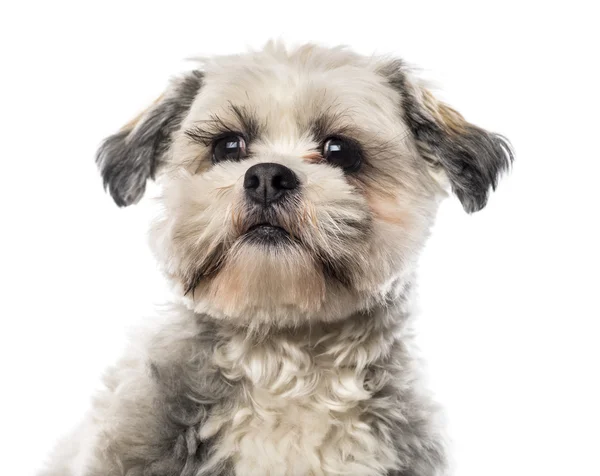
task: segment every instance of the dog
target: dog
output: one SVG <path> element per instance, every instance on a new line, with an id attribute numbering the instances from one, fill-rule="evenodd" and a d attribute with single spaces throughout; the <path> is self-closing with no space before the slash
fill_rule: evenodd
<path id="1" fill-rule="evenodd" d="M 401 59 L 359 56 L 345 48 L 326 48 L 311 44 L 291 49 L 273 41 L 257 52 L 203 59 L 198 68 L 173 79 L 164 93 L 144 112 L 102 143 L 96 158 L 105 187 L 119 207 L 132 205 L 143 197 L 148 179 L 159 181 L 161 213 L 150 229 L 151 247 L 177 299 L 155 327 L 139 335 L 128 354 L 105 376 L 105 385 L 80 428 L 60 444 L 43 474 L 47 476 L 200 476 L 205 475 L 268 476 L 343 475 L 430 476 L 447 474 L 447 459 L 439 408 L 420 383 L 419 368 L 412 352 L 409 322 L 417 260 L 431 229 L 440 201 L 452 190 L 469 214 L 482 209 L 502 173 L 509 169 L 514 155 L 507 139 L 468 123 L 458 112 L 435 98 Z"/>

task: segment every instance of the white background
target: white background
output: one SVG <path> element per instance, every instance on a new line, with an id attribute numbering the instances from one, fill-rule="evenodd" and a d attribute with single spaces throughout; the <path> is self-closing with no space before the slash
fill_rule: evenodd
<path id="1" fill-rule="evenodd" d="M 293 42 L 316 41 L 329 45 L 346 44 L 363 53 L 394 53 L 423 68 L 423 75 L 441 87 L 441 96 L 477 125 L 502 133 L 512 140 L 518 156 L 513 170 L 482 212 L 468 217 L 454 197 L 445 202 L 423 258 L 420 279 L 419 342 L 428 365 L 430 385 L 447 410 L 457 476 L 600 475 L 597 455 L 600 444 L 599 251 L 599 92 L 597 14 L 592 11 L 593 2 L 423 2 L 266 2 L 262 1 L 184 2 L 169 0 L 157 6 L 151 2 L 3 2 L 0 13 L 0 207 L 0 434 L 2 475 L 32 475 L 60 436 L 84 413 L 102 370 L 120 354 L 128 327 L 153 313 L 154 305 L 164 301 L 165 289 L 146 245 L 145 233 L 151 210 L 149 200 L 129 209 L 117 209 L 103 190 L 93 159 L 99 140 L 119 128 L 160 93 L 169 76 L 185 67 L 180 60 L 190 56 L 238 52 L 277 36 Z"/>

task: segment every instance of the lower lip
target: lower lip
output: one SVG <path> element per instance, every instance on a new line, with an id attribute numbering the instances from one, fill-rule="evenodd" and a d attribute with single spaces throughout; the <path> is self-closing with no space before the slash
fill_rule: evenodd
<path id="1" fill-rule="evenodd" d="M 244 235 L 250 238 L 257 238 L 262 240 L 260 241 L 277 241 L 289 237 L 289 234 L 283 229 L 279 227 L 265 224 L 266 225 L 260 225 L 250 228 Z"/>

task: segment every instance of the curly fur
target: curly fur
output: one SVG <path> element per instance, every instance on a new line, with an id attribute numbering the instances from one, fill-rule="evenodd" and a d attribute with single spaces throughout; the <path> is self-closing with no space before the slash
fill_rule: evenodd
<path id="1" fill-rule="evenodd" d="M 366 58 L 343 49 L 326 49 L 308 45 L 291 51 L 271 43 L 262 51 L 203 60 L 201 69 L 175 79 L 162 97 L 144 114 L 103 143 L 97 158 L 106 185 L 119 206 L 135 203 L 143 194 L 146 180 L 157 174 L 162 186 L 161 212 L 151 229 L 151 247 L 179 299 L 156 324 L 137 336 L 127 355 L 105 376 L 105 389 L 97 396 L 82 427 L 60 444 L 43 476 L 126 476 L 277 475 L 436 476 L 446 474 L 447 461 L 437 407 L 421 387 L 408 324 L 416 263 L 448 183 L 470 213 L 483 207 L 500 174 L 511 163 L 512 154 L 506 140 L 472 125 L 422 87 L 401 62 L 376 57 Z M 297 176 L 298 190 L 273 206 L 263 207 L 246 199 L 242 177 L 251 166 L 269 162 L 285 165 Z M 323 141 L 332 136 L 351 137 L 361 148 L 363 163 L 360 171 L 349 173 L 326 163 L 320 151 Z M 248 143 L 249 158 L 212 164 L 212 143 L 225 132 L 243 135 Z M 247 231 L 264 221 L 285 230 L 288 237 L 272 244 L 249 238 Z"/>

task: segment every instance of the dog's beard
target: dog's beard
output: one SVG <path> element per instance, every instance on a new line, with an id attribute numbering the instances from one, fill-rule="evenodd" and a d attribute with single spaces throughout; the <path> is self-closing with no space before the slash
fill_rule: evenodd
<path id="1" fill-rule="evenodd" d="M 198 290 L 207 297 L 209 301 L 226 315 L 238 315 L 241 309 L 250 314 L 260 313 L 270 316 L 274 316 L 287 312 L 309 315 L 321 307 L 325 298 L 326 286 L 324 276 L 308 252 L 296 244 L 288 242 L 282 246 L 273 247 L 253 244 L 243 240 L 238 242 L 232 247 L 222 268 L 212 279 L 200 282 Z"/>
<path id="2" fill-rule="evenodd" d="M 287 311 L 303 315 L 309 315 L 321 309 L 327 293 L 333 290 L 350 289 L 354 280 L 359 278 L 359 273 L 365 253 L 357 248 L 365 244 L 369 230 L 369 221 L 365 214 L 362 220 L 343 212 L 343 208 L 324 209 L 318 210 L 298 197 L 293 196 L 268 208 L 245 202 L 231 209 L 231 230 L 219 240 L 206 247 L 193 272 L 189 277 L 185 287 L 186 294 L 193 299 L 209 301 L 226 315 L 237 315 L 242 307 L 245 312 L 259 312 L 266 315 L 277 315 Z"/>

